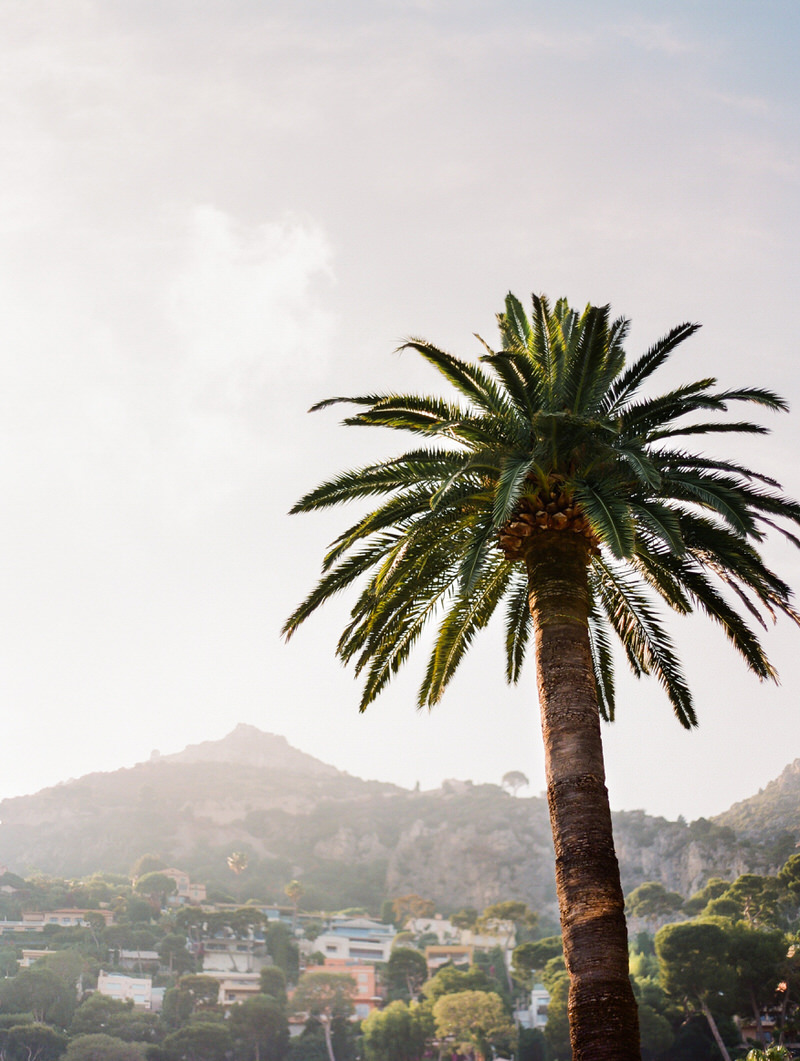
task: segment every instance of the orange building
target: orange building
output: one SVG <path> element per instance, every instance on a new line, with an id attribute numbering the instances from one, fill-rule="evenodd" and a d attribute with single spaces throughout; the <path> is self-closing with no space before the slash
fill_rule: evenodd
<path id="1" fill-rule="evenodd" d="M 324 965 L 308 966 L 304 972 L 323 972 L 346 973 L 352 977 L 356 984 L 356 992 L 353 997 L 356 1017 L 362 1019 L 375 1009 L 380 1008 L 383 1000 L 377 990 L 376 970 L 374 965 L 362 964 L 353 960 L 334 958 L 326 958 Z"/>

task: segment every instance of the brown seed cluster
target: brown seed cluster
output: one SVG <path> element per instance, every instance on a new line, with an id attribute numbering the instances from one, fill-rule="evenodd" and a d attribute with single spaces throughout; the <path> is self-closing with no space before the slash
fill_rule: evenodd
<path id="1" fill-rule="evenodd" d="M 547 491 L 540 490 L 523 498 L 514 514 L 501 529 L 498 538 L 498 544 L 508 560 L 521 560 L 540 535 L 546 532 L 568 532 L 583 535 L 594 549 L 597 545 L 597 540 L 579 505 L 575 504 L 570 494 L 560 488 L 559 483 L 553 483 Z"/>

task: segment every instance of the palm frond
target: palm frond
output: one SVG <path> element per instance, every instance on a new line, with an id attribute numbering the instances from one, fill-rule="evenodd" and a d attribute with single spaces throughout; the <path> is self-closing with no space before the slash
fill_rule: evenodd
<path id="1" fill-rule="evenodd" d="M 446 477 L 449 482 L 466 463 L 463 452 L 427 450 L 410 453 L 383 463 L 341 473 L 304 495 L 290 510 L 290 514 L 321 509 L 348 502 L 355 499 L 385 494 L 415 486 L 420 482 L 436 484 Z"/>
<path id="2" fill-rule="evenodd" d="M 476 364 L 467 362 L 448 353 L 421 339 L 409 338 L 397 350 L 414 349 L 426 360 L 440 371 L 443 376 L 465 396 L 486 412 L 503 416 L 507 415 L 509 411 L 508 404 L 491 379 Z"/>
<path id="3" fill-rule="evenodd" d="M 614 416 L 622 405 L 630 402 L 645 380 L 664 364 L 676 347 L 699 329 L 701 325 L 685 322 L 673 328 L 641 357 L 636 361 L 609 387 L 603 403 L 603 412 L 609 416 Z"/>
<path id="4" fill-rule="evenodd" d="M 439 629 L 432 654 L 418 696 L 418 707 L 431 707 L 439 702 L 447 685 L 478 631 L 485 627 L 503 596 L 511 574 L 511 565 L 501 557 L 496 557 L 494 568 L 486 571 L 483 578 L 475 584 L 469 597 L 459 593 Z"/>
<path id="5" fill-rule="evenodd" d="M 615 688 L 613 658 L 608 619 L 594 600 L 589 616 L 589 641 L 598 699 L 598 705 L 601 717 L 608 722 L 613 722 L 615 718 Z"/>
<path id="6" fill-rule="evenodd" d="M 328 547 L 319 583 L 285 622 L 287 638 L 321 605 L 343 590 L 356 594 L 337 654 L 364 679 L 362 709 L 380 693 L 433 623 L 440 621 L 420 692 L 420 704 L 437 702 L 477 633 L 504 604 L 506 675 L 517 681 L 533 628 L 525 549 L 552 549 L 553 562 L 573 540 L 593 603 L 587 629 L 600 713 L 611 720 L 615 711 L 611 631 L 618 637 L 635 675 L 653 674 L 662 684 L 682 725 L 696 724 L 688 687 L 654 600 L 683 615 L 698 607 L 718 625 L 759 678 L 776 676 L 751 626 L 783 615 L 800 625 L 789 585 L 765 564 L 758 548 L 767 532 L 775 529 L 800 548 L 800 504 L 784 496 L 776 479 L 736 461 L 690 452 L 693 437 L 765 432 L 756 420 L 728 418 L 732 402 L 780 412 L 788 407 L 781 397 L 763 386 L 720 390 L 711 376 L 650 396 L 642 388 L 699 325 L 681 323 L 626 368 L 624 345 L 630 323 L 591 303 L 579 314 L 562 298 L 552 305 L 544 295 L 533 295 L 531 315 L 511 293 L 498 320 L 501 348 L 484 343 L 480 359 L 464 360 L 416 337 L 403 343 L 430 363 L 453 391 L 454 398 L 414 394 L 367 394 L 318 401 L 313 410 L 349 403 L 348 426 L 382 427 L 424 436 L 425 442 L 398 457 L 340 473 L 306 493 L 291 511 L 318 511 L 353 500 L 371 505 Z M 555 521 L 540 522 L 538 512 L 563 512 L 561 527 L 584 533 L 555 539 Z M 537 522 L 533 539 L 520 538 L 509 519 Z"/>
<path id="7" fill-rule="evenodd" d="M 635 525 L 630 505 L 618 499 L 612 490 L 607 490 L 604 484 L 580 481 L 575 485 L 574 492 L 575 500 L 579 503 L 596 536 L 618 559 L 632 555 L 635 543 Z"/>
<path id="8" fill-rule="evenodd" d="M 516 684 L 519 679 L 532 629 L 532 620 L 528 601 L 529 589 L 527 579 L 521 570 L 517 569 L 512 573 L 508 596 L 505 625 L 506 633 L 505 641 L 506 651 L 506 679 L 509 684 Z"/>
<path id="9" fill-rule="evenodd" d="M 697 722 L 690 691 L 671 641 L 655 613 L 639 582 L 619 567 L 595 557 L 592 565 L 595 571 L 598 597 L 607 618 L 625 647 L 629 660 L 635 663 L 634 674 L 652 673 L 664 687 L 679 722 L 687 729 L 695 726 Z"/>

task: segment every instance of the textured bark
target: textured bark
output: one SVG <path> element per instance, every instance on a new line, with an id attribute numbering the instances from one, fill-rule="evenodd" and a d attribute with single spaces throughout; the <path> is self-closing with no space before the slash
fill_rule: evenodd
<path id="1" fill-rule="evenodd" d="M 331 1027 L 331 1018 L 327 1016 L 320 1016 L 319 1020 L 322 1025 L 324 1033 L 327 1052 L 328 1053 L 329 1061 L 336 1061 L 333 1049 Z"/>
<path id="2" fill-rule="evenodd" d="M 715 1020 L 705 1001 L 701 1001 L 701 1005 L 702 1011 L 706 1019 L 715 1041 L 724 1061 L 731 1061 L 729 1053 L 723 1041 Z"/>
<path id="3" fill-rule="evenodd" d="M 568 1008 L 573 1061 L 640 1061 L 638 1013 L 629 978 L 627 928 L 605 779 L 599 713 L 588 635 L 588 543 L 576 536 L 550 534 L 541 536 L 526 554 L 531 612 L 534 623 L 537 676 L 545 754 L 548 800 L 556 857 L 556 881 L 562 929 L 565 960 L 570 979 Z"/>

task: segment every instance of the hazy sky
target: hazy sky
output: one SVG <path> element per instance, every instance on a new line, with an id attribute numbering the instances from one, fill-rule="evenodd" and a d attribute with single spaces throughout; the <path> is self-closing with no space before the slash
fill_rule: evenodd
<path id="1" fill-rule="evenodd" d="M 795 2 L 590 3 L 489 0 L 7 0 L 0 8 L 0 330 L 2 334 L 0 580 L 1 797 L 25 793 L 92 770 L 113 769 L 252 723 L 353 774 L 431 788 L 447 776 L 495 782 L 510 768 L 525 771 L 536 794 L 544 785 L 533 668 L 514 691 L 505 687 L 499 637 L 487 631 L 437 712 L 419 715 L 413 705 L 423 657 L 363 716 L 357 715 L 358 687 L 332 656 L 345 602 L 312 619 L 287 647 L 278 637 L 282 621 L 314 581 L 323 549 L 349 515 L 288 517 L 291 502 L 327 474 L 391 451 L 400 441 L 340 427 L 337 410 L 307 416 L 309 404 L 332 394 L 439 386 L 423 364 L 392 352 L 403 337 L 420 334 L 464 356 L 478 352 L 474 331 L 494 339 L 494 318 L 508 289 L 605 303 L 633 320 L 631 354 L 687 318 L 705 324 L 661 382 L 715 374 L 726 384 L 758 383 L 779 389 L 796 407 L 765 442 L 748 443 L 747 456 L 800 496 L 800 378 L 797 373 L 799 108 L 796 54 L 800 8 Z M 755 792 L 800 753 L 800 633 L 784 623 L 766 636 L 784 683 L 777 689 L 758 685 L 715 631 L 692 621 L 675 630 L 697 695 L 701 727 L 690 735 L 680 729 L 656 683 L 625 682 L 618 722 L 605 730 L 612 806 L 696 819 Z M 800 588 L 800 556 L 776 544 L 770 558 Z"/>

